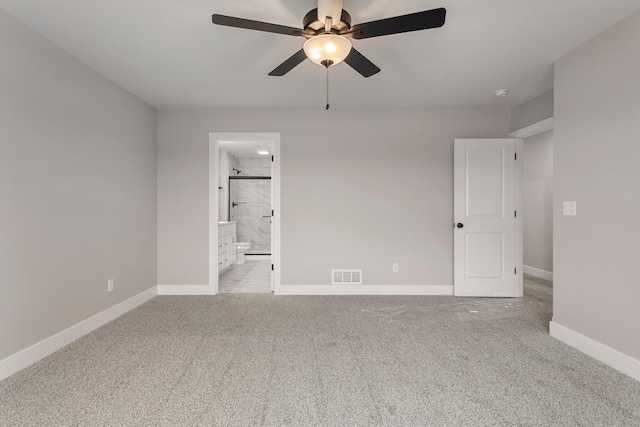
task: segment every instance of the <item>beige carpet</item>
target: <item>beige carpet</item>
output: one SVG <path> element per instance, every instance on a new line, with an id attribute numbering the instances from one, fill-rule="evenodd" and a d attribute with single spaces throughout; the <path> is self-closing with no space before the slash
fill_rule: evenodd
<path id="1" fill-rule="evenodd" d="M 525 299 L 464 299 L 449 297 L 276 297 L 266 294 L 222 295 L 211 297 L 158 297 L 29 368 L 0 383 L 0 426 L 357 426 L 564 426 L 640 426 L 640 384 L 548 336 L 547 326 L 551 316 L 551 284 L 528 279 Z"/>

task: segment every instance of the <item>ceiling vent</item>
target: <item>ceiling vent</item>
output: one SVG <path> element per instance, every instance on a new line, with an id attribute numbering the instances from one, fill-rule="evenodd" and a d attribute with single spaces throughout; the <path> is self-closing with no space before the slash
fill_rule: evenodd
<path id="1" fill-rule="evenodd" d="M 362 284 L 362 270 L 332 270 L 332 284 Z"/>

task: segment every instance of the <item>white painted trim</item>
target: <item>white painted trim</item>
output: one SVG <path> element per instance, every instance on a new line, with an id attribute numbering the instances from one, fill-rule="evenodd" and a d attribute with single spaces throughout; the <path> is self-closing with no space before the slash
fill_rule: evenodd
<path id="1" fill-rule="evenodd" d="M 549 118 L 510 133 L 509 137 L 513 138 L 524 139 L 552 129 L 554 128 L 554 117 Z"/>
<path id="2" fill-rule="evenodd" d="M 218 278 L 219 274 L 218 265 L 218 258 L 219 206 L 219 139 L 216 138 L 212 132 L 209 135 L 209 210 L 208 214 L 209 222 L 209 246 L 208 255 L 209 289 L 206 291 L 208 295 L 214 295 L 218 293 Z M 172 287 L 170 291 L 175 292 L 179 290 Z"/>
<path id="3" fill-rule="evenodd" d="M 274 212 L 272 219 L 272 238 L 271 261 L 274 266 L 272 274 L 272 289 L 276 294 L 281 286 L 281 146 L 280 133 L 273 134 L 273 148 L 272 153 L 274 157 L 274 161 L 272 167 L 272 205 Z"/>
<path id="4" fill-rule="evenodd" d="M 218 266 L 217 253 L 218 231 L 218 185 L 219 141 L 236 141 L 259 140 L 272 142 L 272 153 L 274 157 L 271 180 L 272 184 L 272 204 L 274 212 L 272 219 L 273 232 L 272 237 L 271 259 L 274 266 L 273 279 L 273 286 L 275 294 L 280 286 L 281 275 L 280 254 L 281 237 L 280 232 L 281 228 L 280 219 L 281 215 L 280 202 L 281 175 L 280 171 L 281 163 L 280 155 L 281 149 L 280 133 L 250 132 L 242 132 L 222 133 L 210 132 L 209 137 L 209 279 L 210 295 L 218 294 Z"/>
<path id="5" fill-rule="evenodd" d="M 553 281 L 553 272 L 551 272 L 536 268 L 524 265 L 523 269 L 524 273 L 543 279 L 551 281 Z"/>
<path id="6" fill-rule="evenodd" d="M 153 298 L 157 295 L 157 287 L 155 286 L 99 313 L 43 340 L 0 361 L 0 381 L 39 361 L 76 340 L 137 307 Z"/>
<path id="7" fill-rule="evenodd" d="M 555 322 L 551 321 L 549 325 L 551 336 L 603 363 L 640 382 L 640 361 L 605 345 L 570 329 Z"/>
<path id="8" fill-rule="evenodd" d="M 158 285 L 158 295 L 164 295 L 162 296 L 171 295 L 175 296 L 182 295 L 216 295 L 212 291 L 212 287 L 209 285 Z"/>
<path id="9" fill-rule="evenodd" d="M 375 295 L 422 295 L 453 296 L 453 285 L 282 285 L 276 290 L 275 295 Z"/>
<path id="10" fill-rule="evenodd" d="M 524 211 L 523 198 L 524 194 L 523 181 L 523 171 L 524 141 L 521 139 L 514 139 L 516 156 L 515 183 L 515 207 L 517 214 L 515 224 L 516 229 L 515 236 L 516 240 L 515 245 L 515 260 L 516 274 L 515 291 L 514 295 L 517 297 L 523 297 L 524 293 L 524 277 L 523 256 L 524 234 L 523 225 Z"/>
<path id="11" fill-rule="evenodd" d="M 516 165 L 516 209 L 519 214 L 516 220 L 516 266 L 517 270 L 516 287 L 516 296 L 523 297 L 523 273 L 529 274 L 549 280 L 553 280 L 552 273 L 546 272 L 539 270 L 541 272 L 550 274 L 552 276 L 539 276 L 536 272 L 531 272 L 531 267 L 523 265 L 523 246 L 524 242 L 523 229 L 523 219 L 525 214 L 524 210 L 523 199 L 524 190 L 523 183 L 524 139 L 536 135 L 554 128 L 554 118 L 552 117 L 510 133 L 509 137 L 516 139 L 516 150 L 518 161 Z"/>

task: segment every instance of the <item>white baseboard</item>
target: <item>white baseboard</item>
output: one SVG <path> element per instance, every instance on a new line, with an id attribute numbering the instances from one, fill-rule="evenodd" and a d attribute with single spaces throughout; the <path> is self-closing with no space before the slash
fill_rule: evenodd
<path id="1" fill-rule="evenodd" d="M 157 287 L 155 286 L 149 289 L 64 330 L 0 361 L 0 381 L 39 361 L 76 340 L 126 313 L 153 298 L 157 295 Z"/>
<path id="2" fill-rule="evenodd" d="M 555 322 L 551 321 L 549 325 L 551 336 L 571 346 L 597 360 L 625 374 L 640 382 L 640 361 L 581 334 L 561 325 Z"/>
<path id="3" fill-rule="evenodd" d="M 523 272 L 530 275 L 543 279 L 551 281 L 553 281 L 553 272 L 546 271 L 541 269 L 524 265 L 523 268 Z"/>
<path id="4" fill-rule="evenodd" d="M 158 285 L 158 295 L 164 295 L 162 296 L 171 295 L 175 296 L 196 295 L 216 295 L 213 291 L 211 286 L 207 285 Z"/>
<path id="5" fill-rule="evenodd" d="M 275 294 L 278 295 L 430 295 L 449 296 L 453 295 L 453 285 L 282 285 L 276 288 Z"/>

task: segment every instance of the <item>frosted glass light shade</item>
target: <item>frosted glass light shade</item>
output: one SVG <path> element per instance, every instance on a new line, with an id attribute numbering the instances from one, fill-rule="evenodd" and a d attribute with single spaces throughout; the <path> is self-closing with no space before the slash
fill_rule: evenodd
<path id="1" fill-rule="evenodd" d="M 352 47 L 351 43 L 347 38 L 333 34 L 323 34 L 312 37 L 305 42 L 303 46 L 304 52 L 311 61 L 319 65 L 323 65 L 322 62 L 326 60 L 332 61 L 334 66 L 335 65 L 343 61 L 348 55 Z"/>

